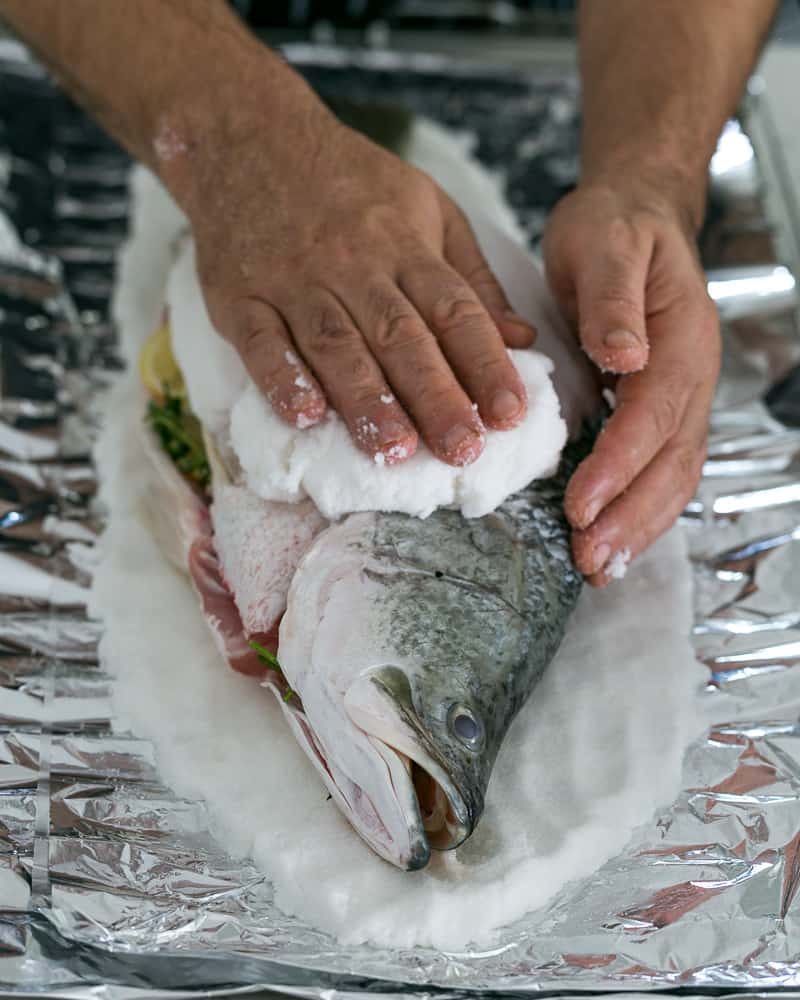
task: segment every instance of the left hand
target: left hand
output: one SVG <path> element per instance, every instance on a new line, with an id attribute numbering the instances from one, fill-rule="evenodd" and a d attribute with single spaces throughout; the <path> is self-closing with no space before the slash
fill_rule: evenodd
<path id="1" fill-rule="evenodd" d="M 574 473 L 566 492 L 565 511 L 573 529 L 573 552 L 577 567 L 592 584 L 602 586 L 609 582 L 608 561 L 625 549 L 634 558 L 672 525 L 697 487 L 705 457 L 708 419 L 720 362 L 719 322 L 697 254 L 689 213 L 681 210 L 680 196 L 670 198 L 664 185 L 622 176 L 607 180 L 594 180 L 575 190 L 557 206 L 549 222 L 543 247 L 549 283 L 563 311 L 576 327 L 583 349 L 602 372 L 617 374 L 617 406 L 597 440 L 593 451 Z"/>

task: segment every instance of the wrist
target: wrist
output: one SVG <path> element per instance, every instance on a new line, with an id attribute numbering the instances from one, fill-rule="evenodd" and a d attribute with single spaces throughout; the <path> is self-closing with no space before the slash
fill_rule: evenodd
<path id="1" fill-rule="evenodd" d="M 695 238 L 704 220 L 707 196 L 708 178 L 706 166 L 701 169 L 685 164 L 681 165 L 667 157 L 653 158 L 652 151 L 627 150 L 624 154 L 583 163 L 578 188 L 606 189 L 614 192 L 651 213 L 673 218 L 691 239 Z"/>

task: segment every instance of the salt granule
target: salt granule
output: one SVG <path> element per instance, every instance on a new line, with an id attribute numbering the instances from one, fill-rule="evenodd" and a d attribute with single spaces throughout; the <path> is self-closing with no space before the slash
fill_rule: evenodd
<path id="1" fill-rule="evenodd" d="M 609 576 L 619 580 L 625 577 L 631 558 L 631 551 L 629 547 L 625 547 L 614 553 L 607 563 L 605 569 Z"/>

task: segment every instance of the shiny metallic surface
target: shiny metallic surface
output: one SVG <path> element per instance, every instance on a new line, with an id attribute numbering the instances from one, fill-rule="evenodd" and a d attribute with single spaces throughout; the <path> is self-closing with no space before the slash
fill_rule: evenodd
<path id="1" fill-rule="evenodd" d="M 716 304 L 721 316 L 725 320 L 736 319 L 758 313 L 765 315 L 796 307 L 800 301 L 794 274 L 784 265 L 762 265 L 711 270 L 707 272 L 709 294 Z"/>
<path id="2" fill-rule="evenodd" d="M 741 720 L 713 725 L 686 755 L 683 793 L 638 830 L 625 852 L 580 884 L 568 886 L 547 906 L 504 930 L 494 947 L 454 954 L 344 946 L 276 908 L 266 876 L 214 839 L 204 803 L 176 796 L 161 780 L 152 744 L 115 724 L 111 703 L 113 683 L 99 664 L 100 625 L 88 617 L 81 594 L 91 575 L 92 549 L 104 517 L 95 500 L 97 483 L 86 457 L 95 430 L 93 401 L 116 361 L 105 308 L 113 277 L 113 249 L 125 231 L 125 158 L 53 90 L 40 70 L 18 50 L 0 46 L 0 117 L 16 138 L 7 158 L 6 185 L 25 183 L 42 197 L 9 199 L 11 218 L 31 247 L 0 240 L 0 359 L 0 481 L 0 992 L 17 996 L 92 997 L 102 1000 L 220 995 L 262 989 L 329 1000 L 355 997 L 462 996 L 467 992 L 636 995 L 679 988 L 689 997 L 710 989 L 720 996 L 761 997 L 768 988 L 800 988 L 800 723 L 800 477 L 798 428 L 774 417 L 767 393 L 800 361 L 796 308 L 787 298 L 777 310 L 757 296 L 726 319 L 724 371 L 716 403 L 703 484 L 685 514 L 695 579 L 697 684 L 716 716 Z M 427 61 L 383 56 L 381 73 L 409 102 L 416 94 L 425 113 L 467 117 L 480 135 L 485 162 L 507 156 L 507 121 L 493 128 L 498 90 L 507 90 L 509 114 L 531 125 L 511 189 L 535 243 L 546 204 L 526 195 L 526 169 L 547 181 L 552 201 L 574 165 L 574 85 L 474 72 L 479 85 L 471 99 L 463 76 L 453 89 L 446 60 Z M 716 268 L 781 266 L 764 255 L 763 231 L 739 214 L 707 232 L 706 259 Z M 363 89 L 369 69 L 350 75 L 346 57 L 328 54 L 311 67 L 319 77 L 343 75 L 349 97 Z M 481 103 L 486 79 L 494 79 L 494 99 Z M 50 136 L 45 156 L 35 151 L 40 131 Z M 48 584 L 37 592 L 20 565 Z"/>
<path id="3" fill-rule="evenodd" d="M 757 195 L 761 183 L 754 150 L 750 139 L 738 121 L 729 121 L 720 137 L 717 148 L 710 165 L 710 183 L 713 194 L 728 200 L 735 200 L 742 197 L 752 197 Z"/>

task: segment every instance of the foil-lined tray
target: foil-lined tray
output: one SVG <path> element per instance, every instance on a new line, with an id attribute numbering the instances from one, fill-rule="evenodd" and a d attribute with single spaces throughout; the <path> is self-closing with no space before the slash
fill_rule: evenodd
<path id="1" fill-rule="evenodd" d="M 705 237 L 725 324 L 726 355 L 702 487 L 686 513 L 696 584 L 697 677 L 712 698 L 729 699 L 736 722 L 715 727 L 687 753 L 682 796 L 639 830 L 624 854 L 508 929 L 498 946 L 478 954 L 348 947 L 276 909 L 265 875 L 212 839 L 204 803 L 179 798 L 160 780 L 153 746 L 113 725 L 110 679 L 97 661 L 101 625 L 85 613 L 96 541 L 104 523 L 89 455 L 96 428 L 95 403 L 117 361 L 107 312 L 115 255 L 127 222 L 127 158 L 56 91 L 23 49 L 0 44 L 0 470 L 0 992 L 14 995 L 115 998 L 208 995 L 261 988 L 314 997 L 460 995 L 473 992 L 751 991 L 800 986 L 800 719 L 800 669 L 800 421 L 791 423 L 793 386 L 800 354 L 794 277 L 765 251 L 758 211 L 759 177 L 754 157 L 740 155 L 746 135 L 731 125 L 735 155 L 717 159 L 714 206 Z M 490 165 L 501 132 L 512 145 L 495 154 L 513 163 L 516 199 L 533 241 L 548 205 L 574 180 L 577 106 L 574 80 L 456 68 L 407 56 L 360 57 L 303 49 L 289 54 L 326 91 L 355 100 L 365 87 L 447 122 L 448 117 L 477 132 L 477 155 Z M 502 91 L 519 128 L 497 130 L 495 98 L 488 115 L 487 88 Z M 527 169 L 552 177 L 550 200 L 525 195 Z M 733 254 L 731 245 L 743 239 L 750 250 Z"/>

